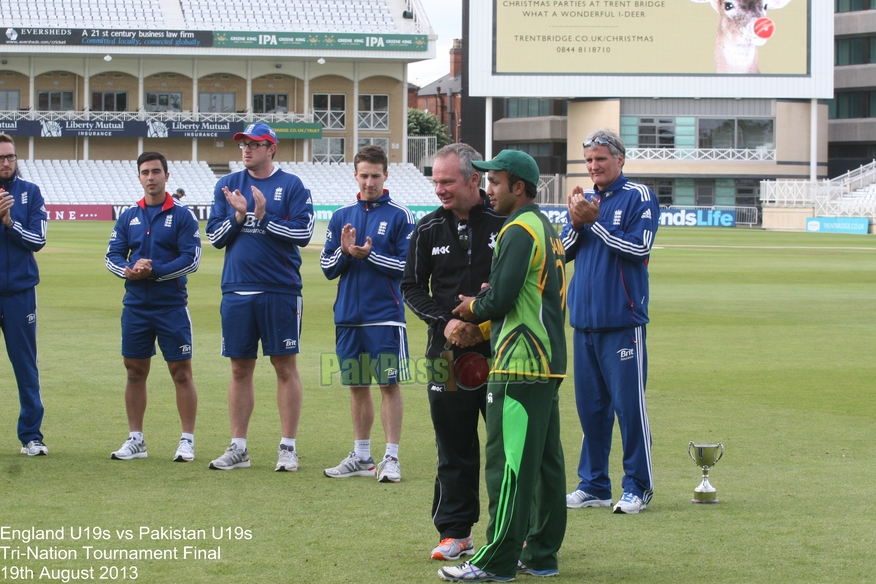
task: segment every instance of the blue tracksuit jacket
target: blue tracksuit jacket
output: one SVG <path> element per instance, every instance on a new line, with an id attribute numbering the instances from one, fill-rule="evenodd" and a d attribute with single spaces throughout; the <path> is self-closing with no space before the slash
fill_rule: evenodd
<path id="1" fill-rule="evenodd" d="M 214 200 L 207 226 L 207 236 L 214 247 L 226 249 L 221 285 L 223 293 L 246 291 L 270 292 L 300 296 L 302 287 L 300 272 L 301 256 L 298 248 L 306 246 L 312 237 L 314 218 L 311 194 L 298 176 L 276 168 L 270 177 L 261 179 L 252 177 L 246 169 L 226 176 L 217 182 L 214 192 Z M 234 209 L 227 203 L 222 189 L 225 185 L 232 191 L 238 190 L 247 200 L 248 213 L 243 223 L 237 223 Z M 258 188 L 266 198 L 266 212 L 261 221 L 256 220 L 251 186 Z"/>
<path id="2" fill-rule="evenodd" d="M 39 283 L 39 272 L 34 254 L 46 245 L 47 214 L 43 198 L 39 186 L 14 176 L 8 183 L 0 183 L 0 188 L 13 196 L 15 203 L 10 210 L 13 224 L 12 228 L 0 227 L 0 295 L 10 295 L 34 287 Z"/>
<path id="3" fill-rule="evenodd" d="M 111 235 L 105 259 L 106 265 L 110 272 L 121 278 L 125 278 L 124 270 L 131 267 L 141 258 L 152 259 L 152 277 L 142 280 L 125 280 L 126 293 L 123 301 L 123 305 L 147 308 L 160 307 L 185 306 L 187 301 L 186 285 L 187 275 L 198 270 L 201 254 L 201 245 L 197 219 L 189 208 L 166 193 L 164 204 L 150 223 L 147 216 L 145 198 L 121 213 Z"/>
<path id="4" fill-rule="evenodd" d="M 648 323 L 649 286 L 647 265 L 653 241 L 659 222 L 659 207 L 656 197 L 646 186 L 631 182 L 622 175 L 603 192 L 585 191 L 587 198 L 597 196 L 601 202 L 599 216 L 593 224 L 576 231 L 569 222 L 563 230 L 562 236 L 567 262 L 575 261 L 575 268 L 569 290 L 570 323 L 573 328 L 588 331 L 610 330 L 634 327 Z"/>
<path id="5" fill-rule="evenodd" d="M 17 429 L 19 440 L 24 445 L 33 440 L 42 440 L 41 425 L 44 413 L 38 368 L 36 339 L 37 315 L 35 286 L 39 283 L 39 273 L 34 254 L 46 245 L 47 213 L 39 186 L 14 176 L 10 181 L 0 184 L 0 188 L 13 196 L 15 204 L 9 209 L 13 223 L 11 229 L 0 224 L 0 322 L 18 388 L 21 408 Z"/>
<path id="6" fill-rule="evenodd" d="M 340 277 L 334 312 L 336 325 L 349 326 L 385 322 L 405 322 L 404 305 L 400 287 L 405 265 L 408 247 L 416 222 L 410 210 L 391 200 L 388 191 L 384 190 L 383 195 L 375 201 L 370 202 L 359 199 L 353 204 L 340 208 L 332 215 L 326 235 L 326 242 L 320 258 L 322 269 L 329 280 Z M 356 245 L 364 245 L 368 236 L 372 239 L 372 250 L 365 260 L 344 256 L 341 250 L 341 234 L 343 227 L 349 223 L 356 229 Z"/>

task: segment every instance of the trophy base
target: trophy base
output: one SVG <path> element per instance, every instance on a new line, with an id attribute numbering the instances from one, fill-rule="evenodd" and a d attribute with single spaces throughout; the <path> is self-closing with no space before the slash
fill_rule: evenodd
<path id="1" fill-rule="evenodd" d="M 715 504 L 719 503 L 716 492 L 695 492 L 694 497 L 691 501 L 691 503 L 700 504 Z"/>

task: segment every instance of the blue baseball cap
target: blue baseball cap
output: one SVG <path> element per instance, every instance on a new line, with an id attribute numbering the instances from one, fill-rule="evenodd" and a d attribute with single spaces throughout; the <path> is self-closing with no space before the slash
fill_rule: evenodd
<path id="1" fill-rule="evenodd" d="M 239 141 L 246 137 L 259 141 L 266 140 L 274 144 L 277 144 L 277 139 L 275 131 L 271 127 L 264 123 L 255 123 L 247 126 L 243 132 L 236 133 L 233 137 L 234 141 Z"/>

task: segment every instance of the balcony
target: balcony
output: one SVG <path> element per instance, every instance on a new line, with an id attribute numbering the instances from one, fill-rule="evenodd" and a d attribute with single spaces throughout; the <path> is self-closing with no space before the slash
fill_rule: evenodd
<path id="1" fill-rule="evenodd" d="M 314 116 L 310 114 L 286 113 L 270 113 L 264 114 L 240 113 L 188 112 L 190 111 L 176 112 L 167 111 L 159 112 L 97 112 L 68 110 L 62 111 L 41 111 L 19 110 L 4 111 L 0 110 L 0 120 L 15 121 L 19 120 L 52 121 L 66 120 L 71 121 L 93 121 L 116 122 L 132 121 L 185 122 L 214 122 L 221 123 L 234 122 L 241 123 L 254 122 L 277 123 L 314 123 Z"/>
<path id="2" fill-rule="evenodd" d="M 775 162 L 775 149 L 763 147 L 753 149 L 698 149 L 666 148 L 627 148 L 626 153 L 626 160 L 657 161 L 734 161 Z"/>

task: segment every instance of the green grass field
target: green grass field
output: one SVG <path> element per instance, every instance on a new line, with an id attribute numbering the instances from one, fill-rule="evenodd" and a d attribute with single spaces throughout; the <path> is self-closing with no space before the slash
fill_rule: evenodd
<path id="1" fill-rule="evenodd" d="M 306 396 L 298 439 L 302 468 L 294 474 L 272 472 L 280 435 L 273 372 L 267 359 L 258 360 L 256 406 L 248 440 L 254 467 L 230 472 L 207 471 L 207 465 L 229 442 L 226 394 L 230 365 L 220 356 L 219 287 L 223 253 L 205 245 L 201 269 L 189 279 L 190 309 L 195 327 L 194 372 L 200 399 L 194 464 L 171 463 L 180 431 L 171 382 L 160 356 L 154 360 L 145 429 L 150 458 L 124 462 L 109 459 L 127 435 L 123 396 L 124 374 L 119 348 L 122 283 L 105 269 L 103 258 L 111 223 L 51 223 L 48 246 L 40 253 L 39 344 L 48 458 L 20 456 L 16 437 L 17 393 L 7 358 L 0 363 L 0 580 L 51 581 L 41 570 L 54 570 L 55 582 L 73 576 L 158 583 L 307 582 L 437 582 L 437 564 L 427 558 L 438 537 L 429 519 L 436 453 L 424 386 L 407 386 L 401 453 L 403 481 L 395 485 L 367 479 L 329 480 L 322 475 L 352 448 L 348 392 L 338 385 L 319 386 L 319 355 L 333 350 L 332 304 L 336 285 L 325 280 L 318 266 L 318 246 L 304 251 L 305 311 L 301 369 Z M 674 583 L 705 582 L 864 582 L 873 580 L 874 516 L 876 390 L 876 238 L 734 230 L 660 228 L 651 262 L 651 323 L 648 330 L 650 371 L 648 393 L 656 489 L 650 509 L 637 516 L 614 515 L 607 509 L 571 510 L 560 560 L 561 581 Z M 688 501 L 701 476 L 686 452 L 690 441 L 724 443 L 726 455 L 710 474 L 722 503 L 696 507 Z M 561 388 L 568 488 L 575 487 L 580 432 L 570 377 Z M 178 559 L 109 560 L 86 558 L 87 545 L 102 551 L 177 548 Z M 208 540 L 154 540 L 140 529 L 204 529 Z M 9 530 L 63 529 L 65 540 L 24 543 Z M 408 331 L 412 356 L 422 356 L 425 327 L 413 318 Z M 221 547 L 221 559 L 182 559 L 187 544 L 208 552 Z M 619 441 L 616 435 L 611 467 L 617 498 L 621 475 Z M 77 559 L 27 559 L 27 547 L 38 548 L 48 557 L 75 550 Z M 487 520 L 484 494 L 482 520 L 474 529 L 475 545 L 483 544 Z M 378 420 L 372 436 L 374 452 L 383 453 L 383 434 Z"/>

